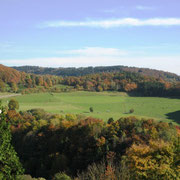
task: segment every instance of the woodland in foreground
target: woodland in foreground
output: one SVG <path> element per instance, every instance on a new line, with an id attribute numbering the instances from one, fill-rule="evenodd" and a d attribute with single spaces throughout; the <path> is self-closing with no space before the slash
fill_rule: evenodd
<path id="1" fill-rule="evenodd" d="M 180 170 L 180 149 L 179 145 L 180 135 L 180 128 L 170 123 L 156 122 L 152 119 L 138 119 L 134 117 L 121 118 L 115 122 L 111 117 L 107 123 L 101 120 L 90 117 L 85 118 L 78 115 L 69 114 L 65 115 L 51 114 L 47 113 L 41 109 L 34 109 L 23 112 L 17 112 L 18 104 L 17 100 L 11 100 L 6 110 L 2 108 L 0 124 L 0 136 L 2 137 L 0 143 L 0 168 L 1 170 L 0 175 L 1 179 L 30 179 L 30 174 L 33 177 L 42 177 L 48 179 L 77 179 L 75 180 L 98 179 L 106 180 L 113 179 L 162 179 L 178 179 Z M 24 173 L 29 175 L 20 175 Z M 11 140 L 11 133 L 12 135 L 12 143 Z"/>

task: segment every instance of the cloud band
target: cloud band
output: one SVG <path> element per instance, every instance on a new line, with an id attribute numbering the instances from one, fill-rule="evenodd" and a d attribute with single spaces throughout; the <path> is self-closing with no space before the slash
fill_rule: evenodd
<path id="1" fill-rule="evenodd" d="M 167 26 L 180 26 L 180 18 L 159 18 L 145 19 L 129 18 L 124 18 L 122 19 L 101 20 L 97 20 L 79 21 L 56 21 L 46 22 L 40 25 L 39 27 L 41 28 L 45 28 L 49 27 L 53 28 L 58 27 L 88 27 L 107 28 L 111 28 L 127 26 Z"/>

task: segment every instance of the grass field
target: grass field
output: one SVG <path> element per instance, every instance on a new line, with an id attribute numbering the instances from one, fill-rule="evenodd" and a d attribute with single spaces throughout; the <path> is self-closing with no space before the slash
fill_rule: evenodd
<path id="1" fill-rule="evenodd" d="M 48 112 L 57 113 L 72 113 L 83 114 L 87 116 L 91 116 L 99 118 L 106 120 L 112 117 L 115 119 L 117 119 L 123 116 L 134 116 L 148 118 L 153 118 L 159 120 L 170 122 L 174 122 L 179 124 L 180 114 L 180 99 L 161 98 L 155 97 L 129 97 L 127 94 L 118 92 L 103 92 L 99 93 L 95 92 L 71 92 L 67 93 L 52 93 L 54 94 L 47 93 L 31 94 L 13 97 L 18 100 L 20 105 L 20 110 L 26 110 L 34 108 L 42 108 Z M 4 105 L 7 105 L 7 103 L 10 98 L 2 99 Z M 89 113 L 89 107 L 93 107 L 94 111 L 93 113 Z M 131 108 L 134 108 L 134 113 L 130 114 L 128 113 Z"/>

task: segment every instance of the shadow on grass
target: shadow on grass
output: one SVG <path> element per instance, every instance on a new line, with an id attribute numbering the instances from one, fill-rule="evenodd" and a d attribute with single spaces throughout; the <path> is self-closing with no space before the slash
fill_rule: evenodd
<path id="1" fill-rule="evenodd" d="M 178 111 L 177 111 L 165 114 L 167 117 L 167 118 L 172 120 L 178 124 L 180 124 L 180 110 Z"/>
<path id="2" fill-rule="evenodd" d="M 137 92 L 127 92 L 127 95 L 130 97 L 155 97 L 159 98 L 157 97 L 162 98 L 175 99 L 180 99 L 180 96 L 172 96 L 164 95 L 160 96 L 156 95 L 158 96 L 154 95 L 145 95 L 141 93 Z"/>
<path id="3" fill-rule="evenodd" d="M 89 113 L 91 112 L 85 111 L 82 113 Z"/>

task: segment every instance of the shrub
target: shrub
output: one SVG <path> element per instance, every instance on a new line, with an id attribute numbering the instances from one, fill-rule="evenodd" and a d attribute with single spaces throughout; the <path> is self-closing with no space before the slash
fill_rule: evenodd
<path id="1" fill-rule="evenodd" d="M 56 173 L 53 179 L 54 180 L 71 180 L 71 178 L 67 175 L 64 173 L 59 172 L 61 173 Z"/>
<path id="2" fill-rule="evenodd" d="M 129 113 L 131 114 L 134 113 L 134 109 L 132 109 L 134 108 L 130 109 Z"/>
<path id="3" fill-rule="evenodd" d="M 109 118 L 107 123 L 110 124 L 115 121 L 114 120 L 111 116 L 111 118 Z"/>
<path id="4" fill-rule="evenodd" d="M 35 108 L 35 109 L 28 110 L 27 112 L 32 114 L 32 117 L 33 115 L 36 119 L 37 120 L 44 119 L 46 116 L 46 111 L 45 113 L 44 109 L 39 108 Z"/>
<path id="5" fill-rule="evenodd" d="M 17 176 L 16 179 L 17 180 L 46 180 L 46 179 L 39 177 L 41 178 L 32 178 L 31 175 L 19 175 L 21 176 Z"/>
<path id="6" fill-rule="evenodd" d="M 94 111 L 93 107 L 91 107 L 89 108 L 90 112 L 93 112 Z"/>
<path id="7" fill-rule="evenodd" d="M 13 99 L 11 99 L 8 104 L 9 110 L 12 110 L 19 109 L 19 104 L 17 100 Z"/>
<path id="8" fill-rule="evenodd" d="M 120 163 L 122 164 L 116 164 L 112 162 L 111 164 L 107 165 L 108 162 L 101 161 L 100 163 L 94 163 L 88 166 L 87 170 L 82 172 L 77 176 L 76 180 L 97 180 L 95 179 L 102 180 L 116 180 L 120 179 L 125 180 L 130 180 L 130 173 L 128 169 L 125 164 Z"/>

